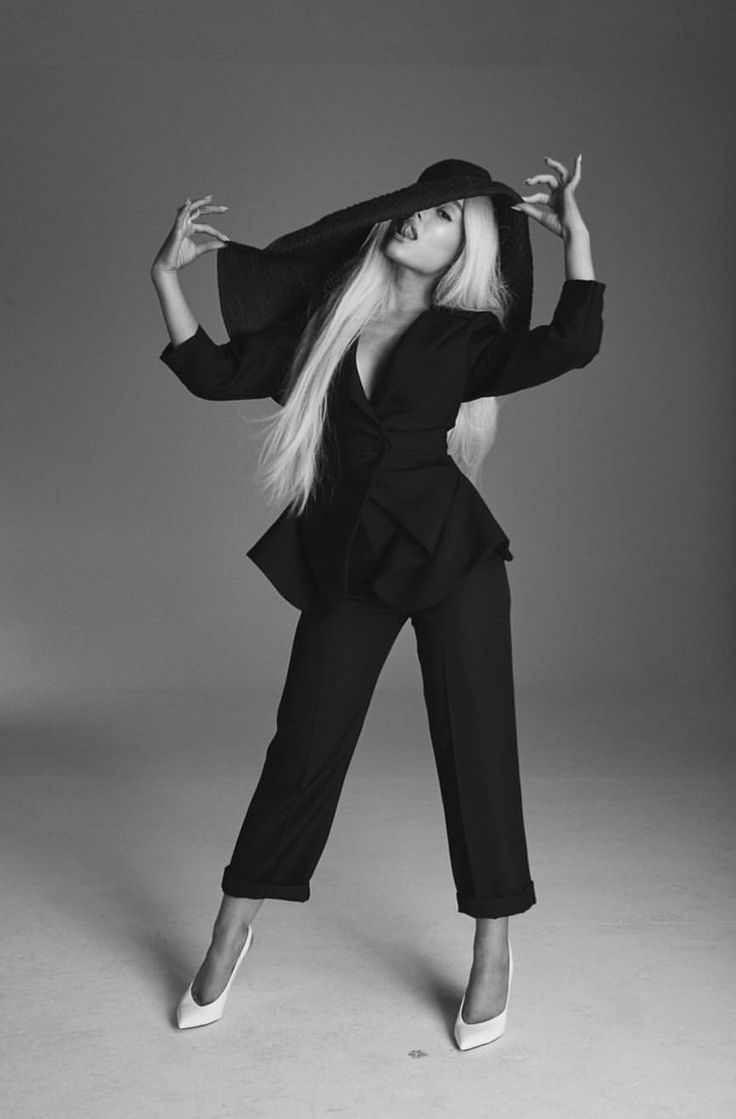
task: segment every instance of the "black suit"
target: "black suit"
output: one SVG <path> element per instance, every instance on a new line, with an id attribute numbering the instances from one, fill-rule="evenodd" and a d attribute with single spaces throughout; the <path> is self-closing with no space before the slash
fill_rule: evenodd
<path id="1" fill-rule="evenodd" d="M 509 616 L 510 596 L 504 560 L 512 559 L 508 539 L 473 485 L 446 452 L 447 438 L 462 401 L 525 390 L 588 364 L 600 349 L 604 283 L 566 279 L 551 322 L 527 331 L 504 331 L 493 313 L 429 308 L 412 321 L 393 346 L 369 402 L 355 366 L 355 343 L 337 373 L 329 403 L 328 477 L 334 479 L 298 518 L 283 512 L 247 553 L 286 599 L 301 610 L 273 739 L 222 884 L 226 894 L 306 901 L 311 877 L 327 838 L 343 782 L 380 670 L 402 625 L 409 617 L 415 630 L 430 729 L 439 775 L 459 911 L 475 916 L 500 916 L 525 910 L 536 901 L 527 861 L 517 754 Z M 289 358 L 306 321 L 296 313 L 272 328 L 216 346 L 202 328 L 175 349 L 169 343 L 160 356 L 191 392 L 206 400 L 269 398 L 283 404 Z"/>
<path id="2" fill-rule="evenodd" d="M 566 280 L 551 323 L 526 331 L 503 331 L 494 313 L 431 308 L 412 321 L 394 345 L 370 403 L 363 392 L 351 348 L 339 371 L 327 412 L 333 436 L 327 443 L 329 475 L 339 480 L 333 489 L 326 488 L 301 517 L 281 515 L 247 553 L 288 601 L 302 610 L 334 606 L 344 597 L 350 545 L 361 518 L 375 548 L 385 556 L 377 571 L 374 592 L 389 604 L 415 610 L 440 600 L 481 555 L 495 553 L 511 560 L 507 537 L 474 486 L 446 453 L 447 437 L 462 402 L 484 396 L 502 396 L 541 384 L 590 362 L 600 347 L 604 282 Z M 208 401 L 271 397 L 281 403 L 288 362 L 305 321 L 298 313 L 271 329 L 216 346 L 202 328 L 175 349 L 169 343 L 160 356 L 192 393 Z"/>

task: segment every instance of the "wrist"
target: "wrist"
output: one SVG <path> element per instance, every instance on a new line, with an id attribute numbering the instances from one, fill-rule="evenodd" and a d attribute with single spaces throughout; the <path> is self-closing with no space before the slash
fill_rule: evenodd
<path id="1" fill-rule="evenodd" d="M 563 240 L 566 242 L 589 239 L 590 237 L 589 231 L 583 220 L 579 220 L 563 226 L 562 233 Z"/>
<path id="2" fill-rule="evenodd" d="M 160 284 L 164 285 L 173 281 L 178 282 L 178 270 L 166 268 L 160 265 L 153 265 L 150 270 L 151 279 L 155 285 Z"/>

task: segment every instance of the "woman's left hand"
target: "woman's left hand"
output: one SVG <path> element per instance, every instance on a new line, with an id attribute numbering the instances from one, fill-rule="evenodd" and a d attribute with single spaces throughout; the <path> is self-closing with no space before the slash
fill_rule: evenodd
<path id="1" fill-rule="evenodd" d="M 572 176 L 562 163 L 545 156 L 544 160 L 553 168 L 554 174 L 541 174 L 529 177 L 524 181 L 529 184 L 542 183 L 549 184 L 551 188 L 549 196 L 542 192 L 528 196 L 521 195 L 523 201 L 509 208 L 525 213 L 547 229 L 559 236 L 563 237 L 577 229 L 584 229 L 585 225 L 575 197 L 574 192 L 581 179 L 581 165 L 582 157 L 580 153 L 576 158 L 574 172 Z M 549 206 L 549 211 L 543 211 L 532 203 L 542 202 Z"/>

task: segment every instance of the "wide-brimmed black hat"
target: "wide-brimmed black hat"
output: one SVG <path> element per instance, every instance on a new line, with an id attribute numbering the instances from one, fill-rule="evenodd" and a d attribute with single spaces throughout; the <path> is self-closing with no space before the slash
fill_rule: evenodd
<path id="1" fill-rule="evenodd" d="M 413 184 L 337 210 L 302 228 L 283 235 L 261 249 L 232 240 L 217 252 L 217 280 L 222 317 L 228 334 L 264 330 L 297 308 L 317 307 L 352 266 L 368 233 L 377 222 L 407 216 L 443 202 L 482 195 L 492 198 L 500 236 L 500 269 L 513 297 L 505 320 L 508 327 L 529 329 L 533 282 L 533 268 L 527 214 L 509 208 L 524 199 L 511 187 L 493 177 L 484 167 L 463 160 L 447 159 L 428 166 Z"/>

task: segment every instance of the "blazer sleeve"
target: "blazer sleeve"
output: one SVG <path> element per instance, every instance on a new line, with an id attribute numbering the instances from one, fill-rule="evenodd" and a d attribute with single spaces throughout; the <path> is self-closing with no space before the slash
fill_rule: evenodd
<path id="1" fill-rule="evenodd" d="M 505 329 L 493 312 L 477 312 L 474 316 L 468 338 L 467 375 L 463 400 L 467 401 L 486 396 L 506 395 L 550 381 L 570 370 L 586 366 L 599 351 L 603 327 L 603 294 L 606 284 L 596 280 L 568 279 L 564 281 L 551 322 L 528 330 Z"/>
<path id="2" fill-rule="evenodd" d="M 159 356 L 193 395 L 209 401 L 270 398 L 283 406 L 286 396 L 286 380 L 298 341 L 306 324 L 304 313 L 291 313 L 267 329 L 257 332 L 239 332 L 223 344 L 216 344 L 200 324 L 192 336 L 176 346 L 169 341 Z"/>

